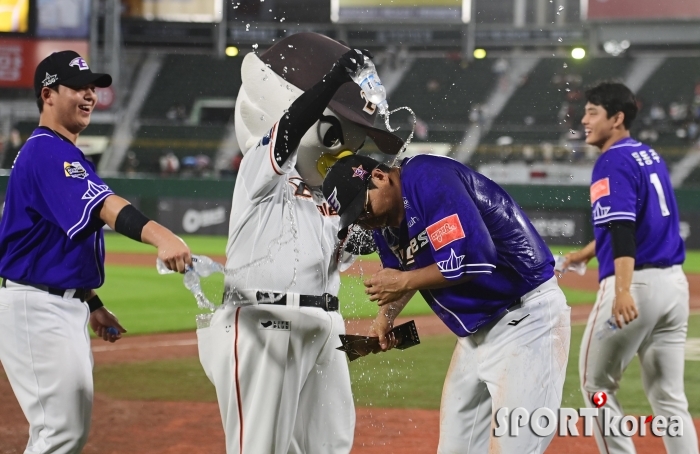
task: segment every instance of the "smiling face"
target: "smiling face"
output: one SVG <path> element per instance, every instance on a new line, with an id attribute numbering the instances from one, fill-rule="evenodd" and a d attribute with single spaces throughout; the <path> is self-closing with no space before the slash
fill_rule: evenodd
<path id="1" fill-rule="evenodd" d="M 400 186 L 400 182 L 397 169 L 393 169 L 388 173 L 378 169 L 374 169 L 368 187 L 365 197 L 365 204 L 363 212 L 356 221 L 359 226 L 369 230 L 388 226 L 395 227 L 399 226 L 405 215 L 402 196 Z"/>
<path id="2" fill-rule="evenodd" d="M 585 113 L 582 119 L 586 138 L 586 143 L 597 147 L 604 151 L 615 142 L 620 139 L 620 135 L 629 134 L 623 125 L 624 113 L 618 112 L 608 117 L 608 113 L 603 106 L 593 104 L 588 102 L 585 107 Z"/>
<path id="3" fill-rule="evenodd" d="M 90 123 L 91 114 L 97 101 L 97 97 L 95 91 L 95 85 L 90 85 L 79 88 L 72 88 L 60 85 L 54 90 L 44 87 L 41 93 L 44 103 L 42 115 L 49 116 L 54 125 L 58 124 L 72 135 L 76 135 L 83 131 Z"/>

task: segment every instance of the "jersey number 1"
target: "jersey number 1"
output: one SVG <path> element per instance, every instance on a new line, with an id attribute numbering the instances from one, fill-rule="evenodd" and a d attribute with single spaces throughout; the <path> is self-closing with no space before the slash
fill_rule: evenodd
<path id="1" fill-rule="evenodd" d="M 657 193 L 662 216 L 669 216 L 670 212 L 667 206 L 666 199 L 663 189 L 662 185 L 658 176 L 657 173 L 650 173 L 650 182 L 654 187 Z"/>

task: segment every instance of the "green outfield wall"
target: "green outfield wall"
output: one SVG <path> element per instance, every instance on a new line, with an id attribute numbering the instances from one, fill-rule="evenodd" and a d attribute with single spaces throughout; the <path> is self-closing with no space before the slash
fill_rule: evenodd
<path id="1" fill-rule="evenodd" d="M 230 212 L 231 196 L 235 183 L 234 179 L 124 178 L 106 178 L 105 182 L 118 194 L 131 201 L 147 215 L 179 233 L 204 234 L 226 234 Z M 541 235 L 551 244 L 582 244 L 592 239 L 592 228 L 590 224 L 590 205 L 587 187 L 571 186 L 508 185 L 504 187 L 524 209 Z M 682 188 L 675 191 L 681 218 L 681 232 L 689 247 L 700 248 L 700 189 Z M 9 177 L 0 175 L 0 199 L 4 200 L 4 195 Z"/>

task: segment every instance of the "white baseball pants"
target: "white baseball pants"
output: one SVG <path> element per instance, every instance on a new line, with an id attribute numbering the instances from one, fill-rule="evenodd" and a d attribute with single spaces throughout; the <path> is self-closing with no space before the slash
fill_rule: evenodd
<path id="1" fill-rule="evenodd" d="M 554 277 L 523 297 L 521 306 L 513 309 L 496 322 L 481 328 L 475 334 L 458 339 L 443 389 L 440 416 L 439 454 L 480 454 L 490 453 L 521 454 L 544 453 L 553 436 L 543 438 L 536 435 L 527 426 L 520 428 L 518 436 L 494 437 L 493 418 L 500 408 L 507 407 L 510 411 L 521 406 L 531 413 L 537 408 L 546 407 L 556 413 L 561 404 L 570 340 L 570 309 L 566 304 L 565 297 Z"/>
<path id="2" fill-rule="evenodd" d="M 652 268 L 634 272 L 630 291 L 639 312 L 639 318 L 612 333 L 605 325 L 612 315 L 615 293 L 615 277 L 611 276 L 601 281 L 596 301 L 588 321 L 581 346 L 579 370 L 584 400 L 587 406 L 594 407 L 591 398 L 597 391 L 604 391 L 607 395 L 607 402 L 604 407 L 609 409 L 614 416 L 625 416 L 616 395 L 622 375 L 636 353 L 639 357 L 642 370 L 642 383 L 654 415 L 680 416 L 683 423 L 683 437 L 663 437 L 667 452 L 675 454 L 698 454 L 698 439 L 689 411 L 684 389 L 684 352 L 689 311 L 689 292 L 687 279 L 680 265 L 664 269 Z M 632 454 L 636 452 L 631 438 L 620 436 L 602 436 L 599 422 L 593 426 L 599 452 L 609 454 Z"/>
<path id="3" fill-rule="evenodd" d="M 227 303 L 218 309 L 213 316 L 209 327 L 197 329 L 200 360 L 206 374 L 215 386 L 226 438 L 227 454 L 344 454 L 350 451 L 354 435 L 355 415 L 347 361 L 344 353 L 335 349 L 341 344 L 338 336 L 346 331 L 342 317 L 338 312 L 328 312 L 315 308 L 279 306 L 266 304 L 237 307 Z"/>
<path id="4" fill-rule="evenodd" d="M 9 281 L 6 288 L 0 288 L 0 360 L 23 412 L 29 423 L 29 440 L 24 454 L 79 454 L 87 440 L 90 428 L 93 395 L 92 356 L 87 326 L 89 311 L 88 306 L 77 299 L 67 299 Z"/>

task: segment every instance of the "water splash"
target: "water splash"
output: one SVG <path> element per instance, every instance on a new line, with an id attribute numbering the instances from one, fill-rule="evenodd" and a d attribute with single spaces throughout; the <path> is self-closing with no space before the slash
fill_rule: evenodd
<path id="1" fill-rule="evenodd" d="M 417 119 L 415 113 L 410 107 L 405 106 L 386 112 L 384 115 L 383 113 L 385 125 L 388 131 L 393 132 L 398 131 L 401 127 L 392 128 L 389 121 L 390 116 L 395 113 L 401 110 L 406 110 L 411 114 L 412 118 L 412 129 L 408 137 L 399 151 L 396 155 L 392 163 L 392 167 L 393 166 L 397 165 L 402 154 L 406 151 L 407 147 L 410 143 L 414 135 Z"/>

